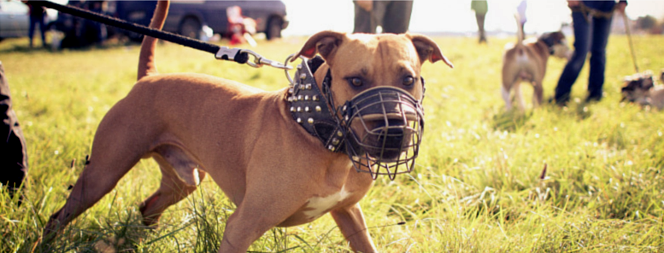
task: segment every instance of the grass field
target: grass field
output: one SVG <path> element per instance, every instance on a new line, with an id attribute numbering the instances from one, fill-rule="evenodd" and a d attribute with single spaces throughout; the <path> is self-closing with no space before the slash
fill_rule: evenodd
<path id="1" fill-rule="evenodd" d="M 373 240 L 381 252 L 658 252 L 664 251 L 664 136 L 664 113 L 620 102 L 620 88 L 624 76 L 634 73 L 626 37 L 615 35 L 609 40 L 604 101 L 592 104 L 581 103 L 586 96 L 587 64 L 574 88 L 572 102 L 565 109 L 549 104 L 522 113 L 505 111 L 499 88 L 502 46 L 515 38 L 490 38 L 489 45 L 477 45 L 474 37 L 435 38 L 444 53 L 457 67 L 451 70 L 441 63 L 426 65 L 422 71 L 427 84 L 425 107 L 426 128 L 420 156 L 413 174 L 398 176 L 394 182 L 381 177 L 361 203 Z M 14 105 L 28 144 L 30 171 L 24 186 L 24 203 L 19 207 L 4 191 L 0 192 L 0 252 L 91 252 L 217 252 L 227 218 L 235 208 L 212 180 L 205 180 L 193 195 L 167 210 L 159 229 L 151 230 L 143 228 L 137 205 L 157 188 L 161 176 L 155 162 L 142 160 L 111 193 L 69 225 L 64 234 L 48 247 L 40 248 L 36 243 L 49 216 L 64 204 L 69 190 L 81 171 L 98 123 L 113 104 L 126 95 L 135 81 L 139 47 L 114 45 L 79 51 L 51 52 L 43 49 L 29 50 L 25 38 L 0 42 L 0 58 L 5 68 L 12 92 Z M 289 85 L 283 72 L 269 68 L 254 69 L 245 65 L 217 61 L 210 55 L 172 44 L 161 44 L 157 51 L 157 61 L 160 72 L 199 72 L 230 79 L 268 90 L 276 90 Z M 331 217 L 327 215 L 307 225 L 272 229 L 252 245 L 251 250 L 257 252 L 342 252 L 350 249 Z M 664 36 L 636 36 L 634 40 L 640 68 L 658 72 L 664 65 Z M 299 49 L 306 38 L 295 37 L 275 42 L 261 41 L 253 50 L 270 59 L 282 60 Z M 564 64 L 562 60 L 550 59 L 545 82 L 545 98 L 550 97 Z M 524 85 L 524 94 L 529 102 L 533 89 Z"/>

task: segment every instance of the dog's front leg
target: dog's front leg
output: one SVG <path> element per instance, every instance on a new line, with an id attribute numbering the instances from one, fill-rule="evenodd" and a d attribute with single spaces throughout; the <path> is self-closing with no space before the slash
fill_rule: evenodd
<path id="1" fill-rule="evenodd" d="M 348 240 L 352 249 L 357 252 L 367 253 L 372 252 L 377 252 L 374 244 L 369 234 L 359 203 L 350 206 L 337 209 L 330 212 L 345 238 Z"/>
<path id="2" fill-rule="evenodd" d="M 242 253 L 246 252 L 253 242 L 260 238 L 265 232 L 281 223 L 296 211 L 305 201 L 296 197 L 295 193 L 286 191 L 278 190 L 280 186 L 278 182 L 283 182 L 281 181 L 262 183 L 259 187 L 248 190 L 243 200 L 238 206 L 234 213 L 229 217 L 218 253 Z M 258 181 L 266 181 L 253 177 Z"/>

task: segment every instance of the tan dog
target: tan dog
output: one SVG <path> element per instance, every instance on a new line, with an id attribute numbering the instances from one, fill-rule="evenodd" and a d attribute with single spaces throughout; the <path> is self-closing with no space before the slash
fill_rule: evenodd
<path id="1" fill-rule="evenodd" d="M 632 75 L 625 78 L 625 85 L 622 87 L 621 92 L 623 96 L 623 101 L 625 100 L 636 103 L 643 106 L 647 106 L 648 105 L 653 106 L 660 110 L 664 109 L 664 86 L 655 84 L 652 71 L 647 71 L 645 72 Z M 660 81 L 664 76 L 664 70 L 661 74 Z"/>
<path id="2" fill-rule="evenodd" d="M 528 40 L 524 42 L 522 36 L 521 25 L 516 25 L 519 27 L 517 44 L 508 43 L 505 47 L 505 51 L 503 57 L 501 93 L 506 105 L 506 110 L 511 110 L 512 104 L 510 97 L 511 90 L 514 90 L 518 105 L 520 110 L 525 110 L 525 104 L 521 94 L 520 85 L 521 82 L 528 82 L 532 84 L 534 88 L 533 101 L 533 108 L 542 103 L 543 93 L 542 82 L 545 76 L 547 63 L 549 55 L 567 59 L 571 56 L 571 52 L 567 44 L 564 34 L 560 31 L 556 32 L 545 33 L 535 40 Z"/>
<path id="3" fill-rule="evenodd" d="M 141 159 L 151 157 L 156 160 L 162 171 L 161 187 L 139 206 L 146 225 L 155 225 L 164 210 L 192 193 L 207 173 L 238 207 L 228 220 L 219 252 L 246 252 L 249 246 L 265 232 L 276 226 L 293 226 L 310 222 L 329 212 L 354 251 L 376 252 L 358 203 L 373 185 L 372 174 L 356 172 L 357 166 L 348 154 L 333 152 L 303 128 L 306 123 L 294 118 L 292 100 L 316 101 L 321 98 L 297 98 L 290 89 L 266 92 L 235 82 L 201 74 L 156 74 L 154 59 L 156 39 L 145 37 L 141 49 L 137 83 L 127 96 L 112 107 L 100 123 L 93 142 L 90 160 L 77 181 L 64 207 L 52 215 L 44 230 L 44 238 L 50 238 L 115 187 L 116 183 Z M 372 89 L 384 87 L 394 90 L 404 90 L 402 97 L 422 98 L 424 91 L 420 70 L 425 61 L 435 62 L 441 60 L 451 66 L 432 39 L 421 35 L 350 35 L 327 31 L 313 35 L 296 55 L 311 58 L 318 52 L 325 60 L 315 73 L 315 87 L 320 89 L 328 71 L 331 78 L 329 94 L 337 108 L 326 108 L 339 114 L 347 109 L 344 105 L 360 94 L 369 94 Z M 167 14 L 168 2 L 159 1 L 151 27 L 160 29 Z M 349 130 L 366 137 L 369 133 L 357 126 Z M 361 121 L 369 125 L 380 125 L 367 117 Z M 369 150 L 359 155 L 374 156 L 374 152 Z M 398 153 L 383 160 L 398 160 Z M 295 87 L 313 88 L 302 83 Z M 409 140 L 396 145 L 408 146 Z M 396 139 L 383 135 L 384 139 Z"/>

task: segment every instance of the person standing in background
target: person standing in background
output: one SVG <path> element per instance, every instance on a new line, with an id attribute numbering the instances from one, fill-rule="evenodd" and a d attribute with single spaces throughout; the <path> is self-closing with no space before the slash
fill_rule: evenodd
<path id="1" fill-rule="evenodd" d="M 404 33 L 408 31 L 412 10 L 413 1 L 383 1 L 361 0 L 355 0 L 354 3 L 355 8 L 354 27 L 354 33 L 376 33 L 378 25 L 382 28 L 382 33 L 396 33 L 394 34 Z"/>
<path id="2" fill-rule="evenodd" d="M 478 29 L 479 41 L 480 45 L 482 43 L 487 43 L 484 26 L 485 21 L 485 17 L 488 11 L 488 4 L 486 0 L 472 0 L 471 3 L 471 9 L 475 12 Z"/>
<path id="3" fill-rule="evenodd" d="M 588 102 L 600 101 L 603 96 L 603 87 L 605 75 L 606 55 L 606 47 L 608 42 L 614 9 L 623 14 L 627 5 L 627 0 L 622 0 L 618 3 L 613 0 L 609 1 L 599 1 L 585 0 L 581 1 L 573 0 L 568 0 L 568 7 L 572 10 L 573 30 L 575 39 L 574 44 L 574 52 L 571 59 L 567 63 L 563 70 L 555 90 L 554 100 L 557 105 L 566 105 L 570 99 L 571 88 L 577 79 L 585 62 L 588 53 L 590 52 L 589 68 L 588 91 L 588 95 L 585 101 Z"/>
<path id="4" fill-rule="evenodd" d="M 46 46 L 45 31 L 46 26 L 44 20 L 46 16 L 46 8 L 40 5 L 35 5 L 28 1 L 23 1 L 29 8 L 29 14 L 30 20 L 28 37 L 29 35 L 29 44 L 32 49 L 33 45 L 33 41 L 34 31 L 37 25 L 39 25 L 40 32 L 42 43 L 43 48 Z"/>

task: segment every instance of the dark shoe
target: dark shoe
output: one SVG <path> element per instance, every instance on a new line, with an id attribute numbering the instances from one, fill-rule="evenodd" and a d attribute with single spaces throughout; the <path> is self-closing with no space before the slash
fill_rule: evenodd
<path id="1" fill-rule="evenodd" d="M 547 100 L 549 104 L 554 104 L 561 107 L 567 106 L 568 102 L 569 102 L 569 98 L 560 98 L 556 99 L 555 97 L 551 97 Z"/>
<path id="2" fill-rule="evenodd" d="M 585 100 L 586 103 L 598 102 L 601 101 L 601 100 L 603 96 L 601 94 L 599 95 L 589 95 Z"/>

